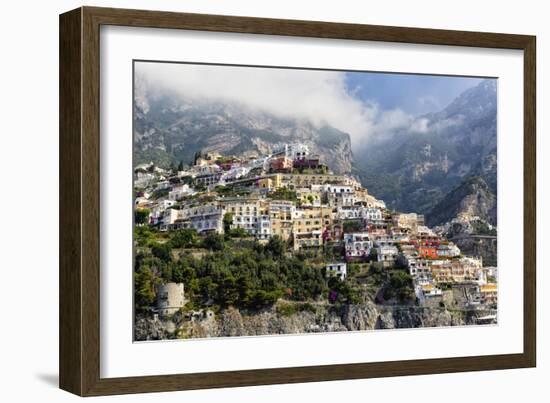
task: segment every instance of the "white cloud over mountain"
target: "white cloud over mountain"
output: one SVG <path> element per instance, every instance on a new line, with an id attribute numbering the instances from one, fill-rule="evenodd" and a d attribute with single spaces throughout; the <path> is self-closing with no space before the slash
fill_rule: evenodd
<path id="1" fill-rule="evenodd" d="M 350 134 L 353 143 L 360 144 L 367 139 L 371 133 L 396 129 L 411 124 L 414 119 L 400 110 L 382 111 L 375 104 L 365 103 L 356 97 L 354 91 L 347 88 L 345 74 L 341 72 L 271 68 L 258 68 L 225 66 L 166 63 L 140 62 L 135 64 L 136 84 L 136 101 L 142 98 L 138 92 L 143 90 L 164 92 L 168 90 L 177 93 L 187 100 L 215 101 L 239 103 L 248 108 L 261 110 L 282 118 L 299 119 L 306 119 L 318 126 L 327 124 Z"/>

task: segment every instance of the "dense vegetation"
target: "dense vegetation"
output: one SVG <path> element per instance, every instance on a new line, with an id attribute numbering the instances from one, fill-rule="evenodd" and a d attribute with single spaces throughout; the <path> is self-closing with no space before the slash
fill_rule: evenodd
<path id="1" fill-rule="evenodd" d="M 291 190 L 286 187 L 281 187 L 283 188 L 278 188 L 278 189 L 267 194 L 267 197 L 271 199 L 278 200 L 297 201 L 297 196 L 295 191 Z"/>
<path id="2" fill-rule="evenodd" d="M 143 310 L 155 304 L 155 285 L 168 282 L 184 282 L 188 309 L 198 309 L 209 306 L 216 310 L 231 306 L 247 309 L 258 309 L 272 305 L 280 299 L 304 304 L 308 301 L 327 301 L 334 304 L 356 304 L 362 301 L 362 289 L 357 278 L 365 275 L 362 264 L 348 264 L 348 278 L 344 281 L 325 277 L 325 262 L 334 259 L 333 250 L 319 251 L 306 251 L 298 254 L 288 253 L 288 244 L 279 237 L 273 237 L 267 243 L 262 244 L 240 232 L 223 235 L 213 234 L 203 237 L 190 229 L 182 229 L 171 232 L 159 232 L 147 226 L 137 226 L 135 230 L 136 255 L 135 260 L 135 302 L 137 310 Z M 375 294 L 379 287 L 391 286 L 392 292 L 385 291 L 384 299 L 395 298 L 402 300 L 410 298 L 412 289 L 411 279 L 405 271 L 390 271 L 375 264 L 366 264 L 370 284 Z M 287 306 L 285 314 L 306 308 L 299 304 L 291 308 Z M 228 214 L 225 220 L 227 225 L 231 218 Z"/>
<path id="3" fill-rule="evenodd" d="M 272 238 L 265 246 L 253 240 L 213 234 L 201 238 L 192 230 L 184 229 L 168 233 L 159 233 L 147 227 L 137 227 L 135 235 L 137 250 L 135 259 L 136 273 L 135 277 L 136 307 L 145 308 L 154 302 L 154 285 L 163 282 L 184 282 L 186 289 L 186 296 L 191 302 L 191 306 L 216 305 L 220 307 L 234 306 L 244 308 L 260 308 L 274 303 L 279 298 L 284 297 L 290 300 L 304 301 L 310 299 L 317 299 L 328 292 L 328 284 L 324 276 L 324 271 L 310 259 L 287 254 L 287 244 L 278 237 Z"/>

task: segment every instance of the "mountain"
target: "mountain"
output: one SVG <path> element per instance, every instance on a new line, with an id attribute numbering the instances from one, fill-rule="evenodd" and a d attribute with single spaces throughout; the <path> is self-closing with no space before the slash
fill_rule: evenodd
<path id="1" fill-rule="evenodd" d="M 496 122 L 496 80 L 484 80 L 474 87 L 465 91 L 443 110 L 416 118 L 409 127 L 374 136 L 364 149 L 355 152 L 356 158 L 353 171 L 373 195 L 384 200 L 389 207 L 401 211 L 414 211 L 425 214 L 428 222 L 439 224 L 445 217 L 433 209 L 451 192 L 458 188 L 465 179 L 471 177 L 482 178 L 491 196 L 496 196 L 497 149 Z M 461 207 L 459 198 L 452 198 L 447 201 L 457 201 L 458 205 L 446 205 L 450 211 L 460 211 Z"/>
<path id="2" fill-rule="evenodd" d="M 350 173 L 360 178 L 363 185 L 376 197 L 384 200 L 389 207 L 399 211 L 424 213 L 429 224 L 441 224 L 450 217 L 444 211 L 458 212 L 465 209 L 465 204 L 476 199 L 456 196 L 464 193 L 462 182 L 472 177 L 480 177 L 487 188 L 480 185 L 485 200 L 495 197 L 497 189 L 496 80 L 485 80 L 463 93 L 441 111 L 418 117 L 406 128 L 381 132 L 371 137 L 362 148 L 354 149 L 353 155 L 349 135 L 330 126 L 317 126 L 306 120 L 284 118 L 235 103 L 187 98 L 175 91 L 156 91 L 148 86 L 146 82 L 137 80 L 135 89 L 134 107 L 134 165 L 151 161 L 165 167 L 178 162 L 191 163 L 197 150 L 252 156 L 271 152 L 276 144 L 298 142 L 306 143 L 336 173 Z M 491 210 L 473 207 L 485 221 L 494 223 Z M 452 197 L 445 197 L 453 192 Z"/>
<path id="3" fill-rule="evenodd" d="M 447 194 L 427 215 L 427 223 L 431 226 L 447 222 L 460 215 L 467 217 L 481 217 L 494 226 L 496 223 L 496 197 L 490 189 L 484 179 L 478 176 L 468 178 L 462 182 L 459 186 Z"/>
<path id="4" fill-rule="evenodd" d="M 150 92 L 142 83 L 136 86 L 134 102 L 134 165 L 152 161 L 161 166 L 165 166 L 182 161 L 190 164 L 196 151 L 251 156 L 268 153 L 278 144 L 300 142 L 309 146 L 312 153 L 320 155 L 322 160 L 335 174 L 350 173 L 352 166 L 352 155 L 350 138 L 348 134 L 326 125 L 318 127 L 305 120 L 281 118 L 268 113 L 230 102 L 202 101 L 186 99 L 175 93 L 154 94 Z"/>

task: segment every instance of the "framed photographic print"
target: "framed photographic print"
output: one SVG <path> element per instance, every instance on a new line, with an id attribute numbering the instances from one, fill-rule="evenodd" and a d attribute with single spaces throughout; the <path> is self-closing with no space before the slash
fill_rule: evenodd
<path id="1" fill-rule="evenodd" d="M 532 367 L 536 364 L 535 257 L 535 36 L 83 7 L 60 15 L 60 388 L 82 396 Z"/>

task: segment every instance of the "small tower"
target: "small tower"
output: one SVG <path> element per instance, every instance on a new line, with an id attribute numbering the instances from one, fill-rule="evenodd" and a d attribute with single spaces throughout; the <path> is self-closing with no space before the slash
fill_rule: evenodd
<path id="1" fill-rule="evenodd" d="M 184 294 L 184 283 L 173 283 L 167 283 L 159 286 L 157 293 L 157 307 L 159 314 L 164 316 L 173 314 L 183 307 L 185 303 Z"/>

